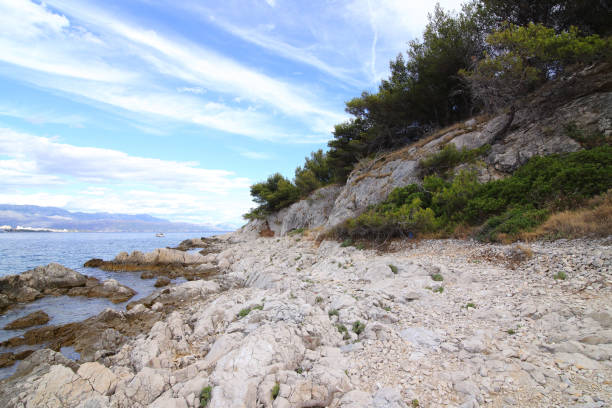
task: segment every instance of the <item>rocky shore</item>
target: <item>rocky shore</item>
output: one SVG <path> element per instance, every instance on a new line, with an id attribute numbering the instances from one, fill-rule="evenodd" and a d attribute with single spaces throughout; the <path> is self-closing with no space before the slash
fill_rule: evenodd
<path id="1" fill-rule="evenodd" d="M 317 242 L 306 234 L 278 238 L 254 238 L 240 232 L 217 237 L 216 250 L 183 267 L 215 266 L 217 275 L 159 289 L 144 299 L 129 304 L 127 312 L 107 311 L 96 317 L 61 328 L 41 327 L 9 341 L 15 347 L 37 337 L 49 341 L 52 349 L 72 345 L 82 356 L 76 363 L 46 348 L 27 356 L 12 377 L 0 382 L 0 405 L 10 407 L 32 406 L 63 407 L 198 407 L 209 398 L 207 407 L 345 407 L 604 407 L 612 404 L 612 285 L 612 240 L 581 240 L 531 243 L 519 247 L 452 240 L 397 242 L 386 252 L 344 246 L 332 241 Z M 121 254 L 120 260 L 135 259 Z"/>
<path id="2" fill-rule="evenodd" d="M 96 278 L 86 276 L 56 263 L 52 263 L 45 266 L 41 266 L 17 275 L 9 275 L 0 278 L 0 314 L 18 303 L 31 302 L 45 296 L 57 296 L 66 295 L 71 296 L 104 297 L 115 303 L 125 302 L 132 297 L 135 293 L 132 289 L 120 284 L 115 280 L 111 279 L 101 282 Z"/>

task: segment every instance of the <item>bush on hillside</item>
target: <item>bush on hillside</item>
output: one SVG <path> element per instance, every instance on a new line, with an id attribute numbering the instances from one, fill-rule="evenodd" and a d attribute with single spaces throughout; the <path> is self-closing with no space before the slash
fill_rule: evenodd
<path id="1" fill-rule="evenodd" d="M 578 126 L 575 121 L 571 121 L 564 126 L 564 131 L 567 136 L 579 143 L 583 147 L 587 149 L 593 149 L 591 148 L 607 145 L 612 145 L 612 135 L 607 136 L 600 131 L 586 131 Z"/>
<path id="2" fill-rule="evenodd" d="M 491 146 L 487 144 L 475 149 L 469 149 L 463 148 L 459 151 L 453 143 L 448 143 L 440 151 L 429 156 L 421 160 L 419 164 L 424 174 L 428 175 L 430 174 L 447 175 L 447 173 L 458 165 L 464 163 L 474 163 L 478 157 L 488 154 L 491 150 Z"/>
<path id="3" fill-rule="evenodd" d="M 402 237 L 420 233 L 433 233 L 449 235 L 460 225 L 482 225 L 477 235 L 480 240 L 495 241 L 503 237 L 515 237 L 523 231 L 528 231 L 543 223 L 551 212 L 578 207 L 591 197 L 605 192 L 612 187 L 612 147 L 604 146 L 589 150 L 566 154 L 533 158 L 512 175 L 502 180 L 480 183 L 474 172 L 462 170 L 449 181 L 433 174 L 425 178 L 422 186 L 414 184 L 393 190 L 386 201 L 369 209 L 358 217 L 348 220 L 336 228 L 336 234 L 343 237 L 383 240 L 392 237 Z"/>

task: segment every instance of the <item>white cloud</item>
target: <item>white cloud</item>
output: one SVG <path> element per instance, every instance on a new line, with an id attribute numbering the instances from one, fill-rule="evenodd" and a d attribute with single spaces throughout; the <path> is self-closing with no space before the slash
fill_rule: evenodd
<path id="1" fill-rule="evenodd" d="M 39 125 L 52 124 L 61 124 L 76 128 L 82 128 L 86 119 L 80 115 L 74 114 L 62 115 L 50 110 L 42 111 L 38 111 L 28 108 L 4 106 L 0 105 L 0 116 L 5 116 L 17 118 L 25 120 L 33 124 Z"/>
<path id="2" fill-rule="evenodd" d="M 37 37 L 51 33 L 58 33 L 69 26 L 69 21 L 65 16 L 49 12 L 47 8 L 43 5 L 41 6 L 28 0 L 0 0 L 0 32 L 4 35 L 9 35 L 13 37 L 30 38 Z"/>
<path id="3" fill-rule="evenodd" d="M 4 204 L 21 205 L 35 205 L 57 207 L 65 207 L 73 198 L 73 196 L 69 195 L 56 194 L 43 192 L 39 193 L 20 194 L 0 192 L 0 202 Z"/>
<path id="4" fill-rule="evenodd" d="M 31 177 L 32 181 L 42 177 L 52 177 L 56 180 L 63 180 L 67 177 L 89 183 L 123 183 L 130 184 L 139 183 L 159 187 L 222 194 L 226 194 L 233 190 L 246 188 L 249 184 L 249 179 L 236 177 L 233 172 L 222 170 L 211 170 L 198 167 L 198 163 L 171 161 L 133 156 L 117 150 L 89 147 L 81 147 L 57 142 L 48 138 L 19 133 L 9 129 L 0 129 L 0 155 L 10 156 L 12 160 L 0 161 L 0 170 L 4 169 L 2 183 L 10 184 L 12 180 Z"/>
<path id="5" fill-rule="evenodd" d="M 199 87 L 181 87 L 176 89 L 178 90 L 176 91 L 183 93 L 191 93 L 199 95 L 206 93 L 206 89 Z"/>
<path id="6" fill-rule="evenodd" d="M 245 151 L 240 153 L 241 156 L 257 160 L 268 160 L 272 158 L 269 154 L 265 153 L 249 151 Z"/>
<path id="7" fill-rule="evenodd" d="M 399 53 L 407 50 L 409 41 L 420 37 L 427 21 L 427 15 L 432 12 L 437 2 L 446 10 L 458 10 L 465 0 L 440 0 L 436 2 L 431 2 L 396 0 L 381 0 L 374 2 L 370 0 L 350 0 L 345 3 L 343 14 L 346 20 L 352 21 L 355 26 L 371 26 L 371 37 L 370 46 L 358 61 L 369 61 L 364 64 L 364 70 L 370 71 L 372 83 L 376 83 L 388 74 L 388 61 L 393 58 Z M 369 58 L 365 58 L 367 53 L 371 54 Z M 379 64 L 375 61 L 385 61 Z"/>
<path id="8" fill-rule="evenodd" d="M 122 71 L 109 64 L 99 55 L 91 54 L 92 49 L 99 48 L 100 40 L 82 27 L 71 25 L 69 20 L 63 15 L 55 13 L 49 10 L 44 3 L 38 4 L 25 0 L 0 0 L 0 56 L 0 60 L 16 65 L 52 74 L 76 78 L 108 82 L 131 82 L 136 76 L 128 71 Z"/>
<path id="9" fill-rule="evenodd" d="M 228 32 L 244 40 L 271 51 L 285 58 L 307 64 L 340 80 L 352 86 L 365 86 L 366 84 L 356 78 L 354 69 L 340 67 L 331 65 L 315 55 L 308 47 L 298 47 L 290 44 L 280 39 L 269 33 L 269 28 L 265 25 L 262 30 L 260 26 L 252 29 L 239 25 L 235 25 L 217 18 L 211 21 Z"/>
<path id="10" fill-rule="evenodd" d="M 62 207 L 70 210 L 90 212 L 145 213 L 178 221 L 208 223 L 230 222 L 241 224 L 241 215 L 253 206 L 249 193 L 250 180 L 240 177 L 229 171 L 204 169 L 194 162 L 181 162 L 134 156 L 115 150 L 91 147 L 83 147 L 62 143 L 56 140 L 0 128 L 0 156 L 9 158 L 0 162 L 0 203 L 41 205 Z"/>
<path id="11" fill-rule="evenodd" d="M 238 226 L 245 224 L 240 215 L 246 213 L 252 205 L 246 194 L 220 198 L 186 192 L 182 193 L 162 191 L 142 190 L 131 190 L 124 192 L 114 192 L 110 190 L 98 195 L 94 195 L 83 192 L 72 194 L 50 193 L 14 193 L 0 192 L 0 204 L 31 205 L 60 207 L 70 211 L 124 213 L 122 214 L 147 214 L 177 222 L 185 222 L 202 224 L 206 223 L 211 224 L 228 223 Z"/>
<path id="12" fill-rule="evenodd" d="M 284 58 L 309 65 L 350 85 L 361 87 L 374 86 L 380 79 L 388 74 L 388 61 L 407 48 L 408 42 L 420 36 L 427 21 L 427 13 L 432 12 L 436 2 L 423 2 L 400 0 L 338 0 L 334 1 L 314 0 L 307 3 L 287 2 L 277 4 L 275 8 L 251 6 L 247 8 L 241 7 L 242 0 L 227 0 L 221 3 L 209 3 L 204 7 L 201 2 L 184 0 L 180 5 L 198 13 L 214 24 L 245 41 L 255 44 Z M 465 0 L 440 0 L 440 4 L 447 9 L 457 9 Z"/>
<path id="13" fill-rule="evenodd" d="M 171 119 L 262 139 L 291 141 L 293 135 L 282 130 L 273 111 L 281 112 L 285 119 L 299 120 L 307 127 L 312 119 L 325 122 L 327 137 L 334 124 L 346 118 L 342 112 L 325 108 L 326 100 L 312 93 L 310 89 L 273 78 L 199 45 L 181 38 L 172 38 L 157 31 L 139 27 L 133 22 L 109 15 L 105 10 L 91 8 L 83 2 L 53 0 L 47 1 L 56 11 L 52 11 L 45 5 L 20 0 L 19 6 L 10 11 L 11 19 L 22 22 L 21 32 L 32 31 L 32 36 L 10 34 L 19 28 L 0 29 L 0 60 L 35 71 L 24 76 L 23 69 L 11 72 L 14 78 L 31 82 L 39 86 L 55 89 L 133 112 L 164 116 Z M 254 113 L 247 109 L 219 103 L 214 95 L 208 95 L 208 101 L 203 99 L 204 89 L 246 101 L 266 104 L 269 109 Z M 164 84 L 179 80 L 187 84 L 181 88 L 169 87 Z M 39 20 L 45 21 L 53 30 L 39 29 Z M 4 0 L 0 10 L 11 8 Z"/>

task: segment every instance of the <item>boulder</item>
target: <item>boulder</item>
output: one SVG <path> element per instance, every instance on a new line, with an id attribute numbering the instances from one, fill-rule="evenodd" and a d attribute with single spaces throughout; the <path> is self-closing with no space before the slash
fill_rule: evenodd
<path id="1" fill-rule="evenodd" d="M 10 307 L 15 303 L 22 302 L 30 302 L 46 295 L 60 295 L 67 294 L 70 289 L 85 287 L 88 282 L 88 277 L 56 263 L 52 263 L 45 266 L 40 266 L 17 275 L 10 275 L 0 278 L 0 313 Z"/>
<path id="2" fill-rule="evenodd" d="M 109 279 L 92 287 L 87 294 L 88 297 L 100 297 L 107 298 L 114 303 L 118 303 L 125 302 L 137 293 L 132 289 L 119 283 L 119 282 L 114 279 Z"/>
<path id="3" fill-rule="evenodd" d="M 156 287 L 161 287 L 169 285 L 171 282 L 171 281 L 168 277 L 162 276 L 160 276 L 157 280 L 154 285 Z"/>
<path id="4" fill-rule="evenodd" d="M 87 277 L 71 269 L 67 268 L 55 263 L 52 263 L 45 266 L 40 266 L 17 275 L 10 275 L 0 278 L 0 312 L 17 302 L 29 302 L 48 294 L 62 294 L 67 290 L 71 288 L 85 286 L 87 282 Z"/>

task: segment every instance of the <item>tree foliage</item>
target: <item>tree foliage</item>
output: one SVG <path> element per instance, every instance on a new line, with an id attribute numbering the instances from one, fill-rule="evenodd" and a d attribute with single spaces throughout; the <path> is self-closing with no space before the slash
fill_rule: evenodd
<path id="1" fill-rule="evenodd" d="M 544 82 L 561 74 L 567 67 L 577 63 L 585 64 L 600 59 L 609 58 L 611 45 L 609 38 L 603 39 L 597 35 L 581 36 L 576 26 L 560 33 L 541 24 L 530 23 L 526 26 L 506 25 L 504 29 L 491 33 L 486 41 L 494 51 L 477 62 L 473 71 L 462 71 L 475 97 L 482 102 L 488 110 L 495 110 L 510 105 L 518 98 L 532 91 Z"/>
<path id="2" fill-rule="evenodd" d="M 430 16 L 421 41 L 410 41 L 406 56 L 399 54 L 390 64 L 390 77 L 381 82 L 377 93 L 363 92 L 361 96 L 347 102 L 346 110 L 354 118 L 335 127 L 333 138 L 329 143 L 329 156 L 336 180 L 343 183 L 356 162 L 377 152 L 397 148 L 420 138 L 434 127 L 444 126 L 465 118 L 473 113 L 470 90 L 457 72 L 471 66 L 472 60 L 482 56 L 485 48 L 484 33 L 487 25 L 476 4 L 472 3 L 465 6 L 459 14 L 452 14 L 437 6 Z"/>
<path id="3" fill-rule="evenodd" d="M 268 214 L 281 209 L 291 204 L 299 199 L 300 193 L 296 186 L 289 180 L 284 177 L 279 172 L 268 177 L 266 181 L 254 184 L 250 189 L 250 193 L 254 200 L 260 206 L 245 215 L 246 219 L 260 218 Z"/>
<path id="4" fill-rule="evenodd" d="M 489 16 L 499 24 L 509 23 L 520 26 L 525 26 L 531 23 L 543 25 L 554 29 L 558 32 L 564 31 L 574 26 L 587 35 L 594 34 L 607 35 L 611 33 L 612 26 L 610 22 L 612 18 L 611 5 L 609 0 L 482 0 L 481 4 L 485 10 L 485 14 Z"/>
<path id="5" fill-rule="evenodd" d="M 327 155 L 320 149 L 311 153 L 310 158 L 306 157 L 304 165 L 296 168 L 294 182 L 299 191 L 301 196 L 303 197 L 315 190 L 332 182 L 333 176 Z"/>

